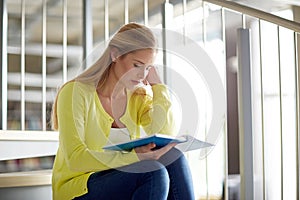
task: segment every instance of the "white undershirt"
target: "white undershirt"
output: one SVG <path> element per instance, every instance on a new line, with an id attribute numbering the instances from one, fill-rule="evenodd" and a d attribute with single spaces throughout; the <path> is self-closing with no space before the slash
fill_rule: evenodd
<path id="1" fill-rule="evenodd" d="M 127 128 L 111 128 L 110 134 L 109 136 L 107 145 L 115 144 L 123 142 L 129 141 L 130 139 L 129 133 Z"/>
<path id="2" fill-rule="evenodd" d="M 129 132 L 127 128 L 111 128 L 109 138 L 108 136 L 108 141 L 106 145 L 110 145 L 119 143 L 126 142 L 130 140 L 130 136 Z M 142 128 L 140 130 L 140 137 L 142 137 L 146 136 L 146 134 Z"/>

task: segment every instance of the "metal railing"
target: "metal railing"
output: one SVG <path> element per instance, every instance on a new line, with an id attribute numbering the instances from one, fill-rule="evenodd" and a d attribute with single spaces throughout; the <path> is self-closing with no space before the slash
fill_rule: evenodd
<path id="1" fill-rule="evenodd" d="M 299 178 L 299 143 L 300 134 L 299 131 L 300 124 L 299 115 L 299 85 L 299 53 L 300 23 L 290 20 L 253 8 L 230 1 L 210 0 L 204 0 L 204 2 L 219 6 L 227 12 L 233 12 L 239 14 L 241 18 L 240 28 L 253 32 L 248 40 L 240 41 L 243 48 L 243 43 L 251 43 L 252 54 L 247 55 L 251 62 L 249 69 L 241 63 L 238 68 L 239 87 L 244 89 L 239 92 L 239 104 L 244 107 L 239 111 L 240 121 L 240 142 L 246 142 L 246 146 L 240 146 L 241 199 L 272 199 L 275 197 L 281 199 L 299 199 L 300 193 Z M 285 49 L 284 34 L 289 35 L 290 48 Z M 245 171 L 244 164 L 253 165 L 254 171 Z M 263 26 L 268 26 L 275 31 L 266 36 L 266 28 Z M 252 97 L 252 101 L 242 102 L 244 96 Z M 267 50 L 265 46 L 267 42 L 276 48 Z M 252 71 L 244 76 L 241 72 L 245 70 Z M 243 123 L 250 123 L 253 125 L 247 128 Z M 239 61 L 241 59 L 240 54 L 243 52 L 237 52 Z M 285 51 L 291 52 L 287 59 Z M 287 81 L 291 86 L 289 91 L 287 88 Z M 248 83 L 244 81 L 250 78 L 252 82 Z M 245 112 L 242 110 L 247 108 L 253 108 Z M 288 123 L 293 128 L 287 128 Z M 276 177 L 276 184 L 273 184 L 275 177 Z M 248 115 L 245 122 L 245 114 Z M 249 91 L 246 95 L 244 90 Z M 293 112 L 287 113 L 289 109 Z M 248 23 L 245 22 L 248 16 Z M 275 65 L 270 66 L 270 62 Z M 243 139 L 248 137 L 248 141 Z M 267 57 L 271 54 L 272 58 Z M 247 144 L 251 144 L 250 148 Z"/>

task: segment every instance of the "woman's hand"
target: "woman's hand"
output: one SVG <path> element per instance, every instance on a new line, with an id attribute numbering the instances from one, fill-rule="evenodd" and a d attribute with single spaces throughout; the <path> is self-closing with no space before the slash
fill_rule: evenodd
<path id="1" fill-rule="evenodd" d="M 154 66 L 150 68 L 147 76 L 145 80 L 146 84 L 148 83 L 152 86 L 153 85 L 162 83 L 161 79 L 160 78 L 157 70 L 156 67 L 155 68 Z"/>
<path id="2" fill-rule="evenodd" d="M 152 149 L 156 147 L 157 146 L 153 143 L 151 143 L 145 146 L 137 147 L 134 149 L 138 156 L 139 160 L 157 160 L 163 155 L 166 153 L 177 144 L 175 143 L 171 143 L 159 149 L 155 150 Z"/>

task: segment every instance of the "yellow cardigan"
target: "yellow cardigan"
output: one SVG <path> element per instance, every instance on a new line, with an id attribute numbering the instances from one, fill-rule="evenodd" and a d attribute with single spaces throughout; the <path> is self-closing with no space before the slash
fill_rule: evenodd
<path id="1" fill-rule="evenodd" d="M 67 200 L 87 193 L 87 181 L 90 175 L 94 172 L 115 168 L 140 161 L 134 151 L 126 153 L 111 151 L 104 151 L 102 148 L 107 142 L 113 119 L 103 108 L 95 90 L 94 86 L 74 81 L 66 84 L 61 90 L 58 97 L 57 106 L 57 113 L 59 130 L 59 146 L 53 167 L 52 186 L 54 200 Z M 130 134 L 131 139 L 139 138 L 140 132 L 142 126 L 147 134 L 155 133 L 174 134 L 174 124 L 169 96 L 165 85 L 159 84 L 152 86 L 153 95 L 149 94 L 145 89 L 139 89 L 132 93 L 128 92 L 127 105 L 125 113 L 120 119 L 126 126 Z"/>

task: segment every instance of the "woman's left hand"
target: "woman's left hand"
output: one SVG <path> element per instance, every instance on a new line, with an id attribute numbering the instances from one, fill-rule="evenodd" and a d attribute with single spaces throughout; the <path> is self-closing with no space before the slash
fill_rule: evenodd
<path id="1" fill-rule="evenodd" d="M 137 147 L 134 149 L 138 156 L 139 160 L 157 160 L 163 155 L 166 153 L 178 143 L 171 143 L 159 149 L 155 150 L 152 149 L 156 147 L 157 146 L 153 143 L 151 143 L 145 146 Z"/>

